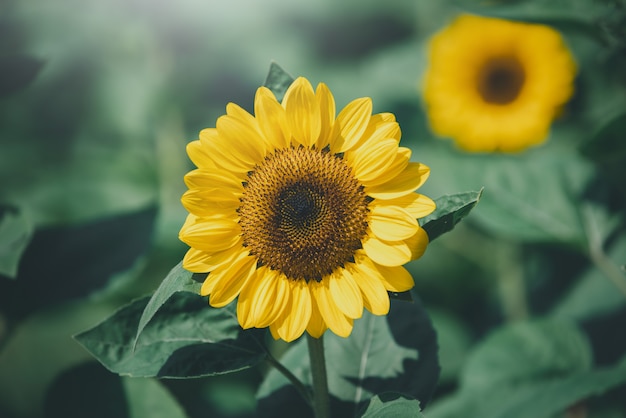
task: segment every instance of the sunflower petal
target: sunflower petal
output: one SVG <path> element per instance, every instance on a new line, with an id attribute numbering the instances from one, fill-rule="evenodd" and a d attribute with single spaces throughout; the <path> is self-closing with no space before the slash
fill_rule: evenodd
<path id="1" fill-rule="evenodd" d="M 391 199 L 403 196 L 413 192 L 425 182 L 429 175 L 430 169 L 423 164 L 415 162 L 410 162 L 407 166 L 399 175 L 384 183 L 373 187 L 366 188 L 366 193 L 370 196 L 379 199 Z"/>
<path id="2" fill-rule="evenodd" d="M 199 168 L 212 170 L 216 168 L 215 162 L 213 160 L 213 156 L 209 153 L 207 148 L 203 146 L 200 140 L 195 140 L 187 144 L 186 149 L 188 155 L 192 162 Z"/>
<path id="3" fill-rule="evenodd" d="M 427 246 L 429 242 L 429 238 L 425 230 L 420 227 L 415 235 L 408 239 L 404 241 L 407 245 L 411 253 L 411 260 L 414 260 L 422 256 L 426 250 Z"/>
<path id="4" fill-rule="evenodd" d="M 330 275 L 327 280 L 329 281 L 329 291 L 336 305 L 347 317 L 355 319 L 361 317 L 363 312 L 363 302 L 360 290 L 354 279 L 348 271 L 342 268 Z"/>
<path id="5" fill-rule="evenodd" d="M 307 326 L 306 330 L 312 337 L 316 338 L 320 338 L 324 333 L 327 329 L 326 323 L 324 321 L 317 305 L 317 301 L 315 297 L 312 297 L 312 309 L 311 318 Z"/>
<path id="6" fill-rule="evenodd" d="M 370 98 L 360 98 L 349 103 L 339 114 L 335 122 L 336 128 L 330 145 L 332 153 L 339 153 L 347 151 L 354 147 L 360 140 L 368 126 L 369 121 L 371 117 L 372 107 L 372 103 Z"/>
<path id="7" fill-rule="evenodd" d="M 370 205 L 370 217 L 369 224 L 374 235 L 380 239 L 388 241 L 398 241 L 407 239 L 414 235 L 419 227 L 417 220 L 408 211 L 398 206 Z"/>
<path id="8" fill-rule="evenodd" d="M 353 275 L 357 278 L 356 281 L 362 292 L 365 307 L 374 315 L 385 315 L 389 312 L 390 302 L 388 294 L 383 282 L 383 278 L 380 273 L 366 257 L 360 257 L 353 266 Z"/>
<path id="9" fill-rule="evenodd" d="M 417 219 L 425 217 L 434 211 L 436 207 L 435 202 L 425 195 L 415 193 L 411 193 L 398 198 L 386 200 L 375 200 L 369 207 L 382 206 L 396 206 L 400 207 L 409 213 L 413 218 Z"/>
<path id="10" fill-rule="evenodd" d="M 258 121 L 259 128 L 265 137 L 266 141 L 275 148 L 281 149 L 288 147 L 291 139 L 291 134 L 284 109 L 276 99 L 273 93 L 267 87 L 260 87 L 257 91 L 254 104 L 255 114 Z"/>
<path id="11" fill-rule="evenodd" d="M 240 228 L 236 221 L 229 217 L 216 216 L 207 218 L 198 218 L 190 213 L 185 223 L 181 228 L 179 235 L 179 239 L 187 244 L 191 247 L 209 252 L 222 251 L 232 247 L 239 239 Z"/>
<path id="12" fill-rule="evenodd" d="M 329 145 L 331 135 L 334 123 L 336 110 L 334 98 L 328 87 L 323 83 L 319 83 L 316 89 L 315 95 L 320 111 L 320 120 L 321 124 L 319 138 L 315 145 L 317 149 L 322 149 L 328 145 Z"/>
<path id="13" fill-rule="evenodd" d="M 407 243 L 403 241 L 385 241 L 369 235 L 367 239 L 363 240 L 363 248 L 368 256 L 374 261 L 380 264 L 390 266 L 395 266 L 402 265 L 410 261 L 412 253 Z"/>
<path id="14" fill-rule="evenodd" d="M 315 97 L 315 94 L 309 81 L 302 77 L 299 77 L 290 85 L 285 94 L 282 104 L 286 111 L 287 121 L 293 136 L 294 141 L 306 147 L 311 147 L 318 140 L 321 130 L 320 109 Z"/>
<path id="15" fill-rule="evenodd" d="M 327 326 L 337 335 L 343 337 L 348 337 L 352 331 L 353 325 L 353 320 L 342 313 L 335 303 L 331 295 L 328 285 L 328 280 L 322 280 L 322 282 L 317 282 L 313 281 L 309 283 L 314 298 L 316 299 L 318 308 L 323 319 Z"/>
<path id="16" fill-rule="evenodd" d="M 310 320 L 312 308 L 311 305 L 311 297 L 309 288 L 306 282 L 302 280 L 291 280 L 290 284 L 292 296 L 292 306 L 291 310 L 277 330 L 282 339 L 287 342 L 291 342 L 301 336 L 305 330 Z"/>
<path id="17" fill-rule="evenodd" d="M 231 155 L 236 155 L 236 158 L 252 166 L 263 160 L 266 153 L 266 145 L 258 130 L 255 126 L 252 126 L 242 119 L 227 114 L 218 118 L 216 124 L 219 135 L 223 139 L 222 146 L 228 147 Z M 228 108 L 233 106 L 229 104 Z"/>
<path id="18" fill-rule="evenodd" d="M 409 290 L 414 287 L 414 279 L 407 269 L 401 266 L 393 267 L 384 266 L 374 263 L 374 267 L 379 271 L 381 281 L 386 290 L 394 292 L 404 292 Z"/>
<path id="19" fill-rule="evenodd" d="M 253 274 L 256 268 L 256 259 L 242 252 L 242 256 L 234 260 L 232 264 L 213 271 L 210 275 L 215 275 L 217 282 L 213 289 L 209 298 L 209 303 L 215 307 L 222 307 L 227 305 L 237 297 L 248 280 Z"/>

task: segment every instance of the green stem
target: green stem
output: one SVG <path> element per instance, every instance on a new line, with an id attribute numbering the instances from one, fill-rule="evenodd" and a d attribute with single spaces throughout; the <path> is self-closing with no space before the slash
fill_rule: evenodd
<path id="1" fill-rule="evenodd" d="M 327 379 L 325 359 L 324 353 L 323 336 L 319 338 L 315 338 L 306 333 L 307 339 L 312 377 L 313 387 L 313 406 L 315 418 L 330 418 L 330 406 Z"/>

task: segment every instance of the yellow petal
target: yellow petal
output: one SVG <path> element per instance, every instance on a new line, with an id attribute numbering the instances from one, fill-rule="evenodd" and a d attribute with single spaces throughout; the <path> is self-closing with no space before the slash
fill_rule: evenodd
<path id="1" fill-rule="evenodd" d="M 385 139 L 374 144 L 370 147 L 362 147 L 355 151 L 351 166 L 353 167 L 355 177 L 364 184 L 385 175 L 388 168 L 394 162 L 397 152 L 398 147 L 395 139 Z"/>
<path id="2" fill-rule="evenodd" d="M 266 154 L 266 149 L 265 140 L 260 136 L 259 132 L 255 127 L 236 117 L 229 115 L 225 115 L 218 118 L 216 125 L 220 137 L 223 138 L 222 146 L 229 148 L 229 153 L 238 159 L 252 166 L 262 161 Z"/>
<path id="3" fill-rule="evenodd" d="M 321 124 L 319 138 L 315 145 L 317 149 L 322 149 L 329 144 L 335 118 L 336 108 L 334 98 L 327 86 L 323 83 L 319 83 L 316 89 L 315 96 L 317 100 L 320 111 L 320 120 Z"/>
<path id="4" fill-rule="evenodd" d="M 394 292 L 404 292 L 409 290 L 414 287 L 414 280 L 410 273 L 403 266 L 391 267 L 383 266 L 378 264 L 374 264 L 375 268 L 380 272 L 380 278 L 386 290 Z"/>
<path id="5" fill-rule="evenodd" d="M 290 342 L 300 337 L 303 333 L 310 320 L 312 308 L 310 291 L 307 283 L 303 280 L 290 280 L 292 303 L 291 310 L 282 323 L 277 328 L 278 333 L 283 340 Z"/>
<path id="6" fill-rule="evenodd" d="M 212 188 L 225 189 L 233 192 L 234 193 L 239 193 L 243 191 L 242 180 L 245 178 L 233 174 L 227 171 L 214 168 L 210 170 L 200 169 L 192 170 L 184 176 L 184 181 L 188 188 Z"/>
<path id="7" fill-rule="evenodd" d="M 367 309 L 374 315 L 386 315 L 389 311 L 390 303 L 388 294 L 383 283 L 383 279 L 380 273 L 366 257 L 361 256 L 357 258 L 356 263 L 351 268 L 356 282 L 362 291 L 364 304 Z"/>
<path id="8" fill-rule="evenodd" d="M 213 170 L 216 166 L 213 160 L 213 156 L 209 154 L 207 148 L 202 145 L 201 141 L 196 140 L 187 144 L 186 150 L 188 155 L 191 160 L 197 167 L 205 169 Z"/>
<path id="9" fill-rule="evenodd" d="M 217 252 L 225 250 L 232 247 L 239 239 L 241 233 L 240 228 L 236 221 L 232 218 L 227 218 L 218 216 L 203 218 L 198 218 L 192 215 L 188 215 L 186 223 L 180 228 L 179 239 L 194 248 L 209 252 Z"/>
<path id="10" fill-rule="evenodd" d="M 330 143 L 332 153 L 341 153 L 349 150 L 359 142 L 368 126 L 369 121 L 371 117 L 372 107 L 372 103 L 370 98 L 360 98 L 349 103 L 338 115 L 335 124 L 336 128 Z"/>
<path id="11" fill-rule="evenodd" d="M 376 200 L 370 204 L 370 208 L 377 206 L 399 206 L 409 213 L 412 217 L 417 219 L 425 217 L 434 211 L 436 207 L 435 202 L 427 196 L 415 193 L 411 193 L 396 199 L 382 200 Z"/>
<path id="12" fill-rule="evenodd" d="M 211 266 L 206 262 L 210 259 L 210 254 L 203 251 L 192 248 L 190 248 L 186 253 L 183 259 L 183 267 L 187 270 L 196 273 L 206 273 L 212 270 Z"/>
<path id="13" fill-rule="evenodd" d="M 369 257 L 378 264 L 390 266 L 396 266 L 406 264 L 411 258 L 411 251 L 407 243 L 403 241 L 384 241 L 370 235 L 367 239 L 363 240 L 363 247 L 368 257 Z"/>
<path id="14" fill-rule="evenodd" d="M 200 140 L 203 146 L 206 150 L 205 152 L 212 157 L 216 165 L 234 173 L 241 173 L 245 174 L 253 168 L 255 165 L 245 161 L 237 150 L 223 138 L 219 134 L 216 128 L 208 128 L 200 131 Z"/>
<path id="15" fill-rule="evenodd" d="M 234 260 L 232 264 L 223 267 L 215 270 L 209 275 L 215 275 L 217 282 L 214 286 L 210 295 L 209 302 L 213 307 L 221 307 L 225 306 L 231 302 L 237 297 L 248 280 L 253 274 L 256 268 L 256 258 L 249 256 L 243 252 L 242 255 Z"/>
<path id="16" fill-rule="evenodd" d="M 415 162 L 416 163 L 409 163 L 403 172 L 389 181 L 377 186 L 366 188 L 366 194 L 377 199 L 391 199 L 403 196 L 413 192 L 425 182 L 430 172 L 429 168 L 423 164 Z"/>
<path id="17" fill-rule="evenodd" d="M 415 235 L 408 239 L 404 240 L 410 250 L 411 254 L 411 260 L 415 260 L 423 255 L 426 249 L 429 242 L 429 238 L 425 230 L 420 227 Z"/>
<path id="18" fill-rule="evenodd" d="M 284 302 L 286 295 L 290 290 L 288 283 L 288 279 L 280 276 L 276 271 L 261 267 L 257 272 L 256 278 L 258 282 L 255 284 L 254 293 L 250 295 L 252 300 L 251 309 L 252 319 L 254 327 L 261 328 L 267 327 L 281 315 L 285 306 Z"/>
<path id="19" fill-rule="evenodd" d="M 243 193 L 234 194 L 224 189 L 196 189 L 187 190 L 181 198 L 181 202 L 185 208 L 191 213 L 200 217 L 208 217 L 221 215 L 223 217 L 236 217 L 236 210 L 240 205 L 239 198 Z"/>
<path id="20" fill-rule="evenodd" d="M 335 303 L 330 293 L 328 281 L 329 280 L 325 279 L 320 282 L 311 281 L 309 284 L 314 298 L 316 299 L 318 308 L 323 319 L 327 326 L 337 335 L 343 337 L 348 337 L 352 331 L 353 325 L 353 320 L 342 313 Z"/>
<path id="21" fill-rule="evenodd" d="M 291 131 L 293 139 L 296 143 L 310 148 L 318 139 L 321 131 L 320 110 L 313 89 L 309 81 L 302 77 L 299 77 L 290 85 L 285 94 L 282 104 L 286 111 L 287 121 Z"/>
<path id="22" fill-rule="evenodd" d="M 255 114 L 258 121 L 259 128 L 265 137 L 268 143 L 277 149 L 283 149 L 288 147 L 291 139 L 291 135 L 284 108 L 279 104 L 271 90 L 265 87 L 260 87 L 257 91 L 254 104 Z"/>
<path id="23" fill-rule="evenodd" d="M 326 323 L 324 321 L 318 308 L 316 298 L 312 296 L 312 309 L 311 318 L 307 326 L 306 330 L 312 337 L 316 338 L 320 338 L 324 333 L 327 329 Z"/>
<path id="24" fill-rule="evenodd" d="M 411 155 L 411 150 L 404 147 L 398 147 L 393 161 L 382 174 L 366 181 L 362 181 L 362 184 L 368 189 L 381 184 L 385 183 L 398 176 L 406 169 L 409 163 Z"/>
<path id="25" fill-rule="evenodd" d="M 417 220 L 405 210 L 399 206 L 371 205 L 370 210 L 370 218 L 368 222 L 371 229 L 375 236 L 382 240 L 391 241 L 397 241 L 407 239 L 414 235 L 419 227 Z"/>
<path id="26" fill-rule="evenodd" d="M 328 277 L 330 293 L 335 303 L 338 307 L 347 317 L 355 319 L 361 317 L 363 312 L 363 302 L 360 289 L 351 275 L 346 269 L 340 268 Z"/>

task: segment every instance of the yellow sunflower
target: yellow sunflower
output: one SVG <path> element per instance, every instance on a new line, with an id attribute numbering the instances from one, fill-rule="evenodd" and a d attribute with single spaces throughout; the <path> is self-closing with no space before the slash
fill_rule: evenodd
<path id="1" fill-rule="evenodd" d="M 431 39 L 429 47 L 429 65 L 425 76 L 424 97 L 431 129 L 438 135 L 453 138 L 460 147 L 468 151 L 518 151 L 530 146 L 540 144 L 548 135 L 551 122 L 572 94 L 576 67 L 574 60 L 558 32 L 545 25 L 522 23 L 463 14 Z"/>
<path id="2" fill-rule="evenodd" d="M 198 168 L 184 176 L 188 189 L 181 201 L 190 214 L 180 232 L 180 239 L 191 247 L 184 258 L 183 267 L 192 272 L 209 273 L 200 290 L 213 307 L 223 307 L 237 298 L 237 318 L 243 328 L 269 327 L 274 338 L 292 341 L 306 332 L 318 338 L 328 329 L 345 338 L 351 333 L 354 319 L 361 317 L 364 307 L 377 316 L 387 314 L 389 309 L 388 291 L 400 292 L 409 290 L 415 283 L 403 264 L 422 255 L 429 239 L 416 220 L 431 213 L 436 208 L 431 198 L 413 192 L 427 180 L 430 169 L 421 163 L 410 162 L 411 150 L 399 146 L 400 129 L 392 113 L 373 114 L 370 97 L 353 100 L 335 117 L 335 100 L 325 84 L 319 84 L 315 92 L 306 78 L 298 78 L 289 86 L 281 105 L 269 89 L 262 87 L 256 91 L 253 116 L 232 102 L 226 106 L 226 115 L 219 117 L 215 127 L 202 130 L 198 139 L 187 146 L 188 155 Z"/>

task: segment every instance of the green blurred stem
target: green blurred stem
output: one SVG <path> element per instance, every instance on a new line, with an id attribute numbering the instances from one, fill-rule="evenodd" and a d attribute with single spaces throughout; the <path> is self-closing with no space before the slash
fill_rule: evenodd
<path id="1" fill-rule="evenodd" d="M 626 277 L 606 254 L 603 249 L 603 240 L 597 224 L 594 218 L 591 208 L 586 205 L 582 207 L 584 224 L 586 234 L 588 242 L 588 250 L 590 259 L 599 270 L 608 278 L 612 281 L 622 294 L 626 296 Z"/>
<path id="2" fill-rule="evenodd" d="M 290 371 L 275 358 L 271 354 L 264 345 L 263 347 L 266 353 L 266 360 L 269 364 L 275 368 L 288 379 L 303 398 L 309 406 L 313 408 L 313 398 L 311 393 L 305 385 Z"/>
<path id="3" fill-rule="evenodd" d="M 330 407 L 326 368 L 324 352 L 323 335 L 319 338 L 313 337 L 307 333 L 306 335 L 308 346 L 313 385 L 313 406 L 315 418 L 330 418 Z"/>

